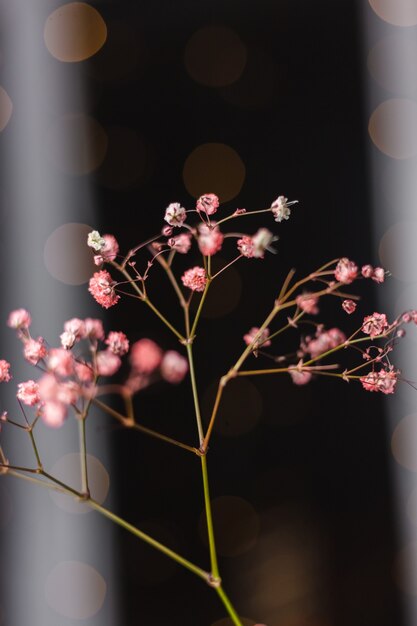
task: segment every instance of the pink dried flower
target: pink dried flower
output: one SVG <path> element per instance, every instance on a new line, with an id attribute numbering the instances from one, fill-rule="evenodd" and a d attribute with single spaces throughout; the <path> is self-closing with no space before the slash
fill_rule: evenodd
<path id="1" fill-rule="evenodd" d="M 373 392 L 379 391 L 387 395 L 394 393 L 398 377 L 399 372 L 395 370 L 392 367 L 387 370 L 382 368 L 379 372 L 372 371 L 365 376 L 360 378 L 360 380 L 365 390 Z"/>
<path id="2" fill-rule="evenodd" d="M 185 287 L 187 287 L 193 291 L 201 292 L 204 291 L 207 282 L 206 275 L 204 268 L 196 266 L 185 271 L 181 279 Z"/>
<path id="3" fill-rule="evenodd" d="M 10 367 L 10 363 L 3 359 L 0 359 L 0 382 L 9 382 L 11 378 L 11 376 L 9 372 Z"/>
<path id="4" fill-rule="evenodd" d="M 299 308 L 303 311 L 308 314 L 317 314 L 319 311 L 317 305 L 319 298 L 313 294 L 306 293 L 296 297 L 296 303 Z"/>
<path id="5" fill-rule="evenodd" d="M 42 337 L 38 337 L 37 340 L 31 338 L 26 340 L 24 346 L 24 356 L 27 361 L 34 365 L 35 365 L 42 359 L 47 355 L 47 351 L 44 345 L 44 340 Z"/>
<path id="6" fill-rule="evenodd" d="M 32 380 L 27 381 L 18 384 L 17 398 L 24 404 L 29 406 L 33 406 L 40 402 L 39 388 L 39 384 Z"/>
<path id="7" fill-rule="evenodd" d="M 299 369 L 298 366 L 293 365 L 288 368 L 288 371 L 295 385 L 304 385 L 310 382 L 312 375 L 310 371 Z"/>
<path id="8" fill-rule="evenodd" d="M 385 314 L 374 312 L 372 315 L 365 317 L 363 323 L 362 327 L 362 331 L 367 334 L 372 338 L 383 333 L 388 327 L 387 319 Z"/>
<path id="9" fill-rule="evenodd" d="M 101 255 L 105 261 L 113 261 L 116 257 L 119 251 L 119 245 L 115 237 L 111 234 L 104 234 L 103 237 L 105 243 L 101 250 Z"/>
<path id="10" fill-rule="evenodd" d="M 10 312 L 8 317 L 7 324 L 10 328 L 27 330 L 31 324 L 31 317 L 28 311 L 22 308 Z"/>
<path id="11" fill-rule="evenodd" d="M 315 358 L 328 351 L 342 344 L 346 341 L 346 337 L 340 329 L 336 328 L 329 329 L 327 332 L 319 328 L 316 335 L 316 338 L 308 340 L 306 345 L 302 346 L 304 351 L 310 353 L 311 357 Z"/>
<path id="12" fill-rule="evenodd" d="M 340 259 L 336 267 L 335 272 L 335 277 L 337 281 L 345 284 L 349 284 L 353 282 L 357 278 L 358 272 L 358 268 L 356 264 L 352 261 L 345 257 Z"/>
<path id="13" fill-rule="evenodd" d="M 48 369 L 62 377 L 69 376 L 74 372 L 74 362 L 73 358 L 72 353 L 64 348 L 54 348 L 50 350 L 48 358 Z"/>
<path id="14" fill-rule="evenodd" d="M 79 381 L 83 383 L 87 383 L 92 381 L 94 377 L 93 369 L 90 365 L 84 362 L 75 362 L 74 367 L 75 373 Z"/>
<path id="15" fill-rule="evenodd" d="M 284 220 L 288 220 L 290 216 L 291 212 L 289 206 L 294 203 L 288 204 L 288 200 L 285 196 L 281 195 L 272 203 L 271 208 L 276 222 L 280 222 Z"/>
<path id="16" fill-rule="evenodd" d="M 260 347 L 267 347 L 271 345 L 271 341 L 268 339 L 270 332 L 269 328 L 265 328 L 261 333 L 254 344 L 254 351 Z M 252 344 L 254 340 L 260 329 L 257 327 L 252 327 L 243 337 L 244 342 L 248 345 Z"/>
<path id="17" fill-rule="evenodd" d="M 178 203 L 172 203 L 166 208 L 164 220 L 171 226 L 176 227 L 181 227 L 186 219 L 186 210 Z"/>
<path id="18" fill-rule="evenodd" d="M 253 242 L 252 237 L 248 236 L 245 236 L 238 240 L 237 245 L 238 249 L 240 253 L 241 254 L 247 258 L 253 258 L 254 256 L 254 246 Z"/>
<path id="19" fill-rule="evenodd" d="M 161 348 L 153 341 L 151 339 L 143 338 L 132 345 L 130 353 L 130 361 L 133 369 L 144 374 L 151 374 L 161 363 L 163 354 Z"/>
<path id="20" fill-rule="evenodd" d="M 368 391 L 374 392 L 378 391 L 377 383 L 378 379 L 378 376 L 376 372 L 373 371 L 360 378 L 360 382 L 362 383 L 364 389 Z"/>
<path id="21" fill-rule="evenodd" d="M 89 291 L 97 302 L 106 309 L 116 304 L 121 297 L 115 293 L 114 288 L 115 283 L 108 271 L 102 270 L 95 273 L 89 282 Z"/>
<path id="22" fill-rule="evenodd" d="M 219 200 L 218 196 L 212 193 L 208 193 L 210 194 L 205 194 L 200 197 L 197 201 L 196 206 L 196 211 L 202 211 L 209 215 L 216 213 L 219 206 Z"/>
<path id="23" fill-rule="evenodd" d="M 124 333 L 122 332 L 111 331 L 108 336 L 105 342 L 109 347 L 110 351 L 117 355 L 122 356 L 128 352 L 129 348 L 129 341 Z"/>
<path id="24" fill-rule="evenodd" d="M 168 240 L 168 244 L 170 247 L 181 254 L 186 254 L 190 250 L 191 244 L 191 233 L 181 233 L 181 234 Z"/>
<path id="25" fill-rule="evenodd" d="M 187 359 L 175 351 L 170 350 L 164 354 L 161 365 L 161 375 L 166 381 L 172 384 L 179 384 L 184 378 L 188 371 L 188 364 Z"/>
<path id="26" fill-rule="evenodd" d="M 58 381 L 56 377 L 52 374 L 46 373 L 38 380 L 40 399 L 45 402 L 57 402 L 69 405 L 73 404 L 77 401 L 80 391 L 79 387 L 76 382 L 71 380 L 63 382 Z"/>
<path id="27" fill-rule="evenodd" d="M 204 224 L 200 224 L 198 228 L 198 245 L 201 253 L 205 256 L 211 256 L 217 253 L 221 249 L 224 239 L 224 235 L 220 231 L 213 222 L 211 226 Z"/>
<path id="28" fill-rule="evenodd" d="M 342 307 L 346 313 L 351 314 L 355 311 L 357 306 L 355 302 L 353 300 L 347 299 L 342 302 Z"/>
<path id="29" fill-rule="evenodd" d="M 376 267 L 375 269 L 374 267 L 373 273 L 371 277 L 375 282 L 379 283 L 383 283 L 385 279 L 385 273 L 384 269 L 380 267 Z"/>
<path id="30" fill-rule="evenodd" d="M 112 376 L 117 372 L 121 365 L 121 359 L 115 354 L 110 350 L 105 350 L 97 353 L 96 357 L 97 373 L 103 376 Z"/>
<path id="31" fill-rule="evenodd" d="M 47 401 L 43 406 L 41 412 L 41 417 L 44 422 L 49 426 L 54 428 L 58 428 L 62 426 L 67 416 L 68 409 L 66 405 L 60 402 L 54 401 Z"/>
<path id="32" fill-rule="evenodd" d="M 91 340 L 100 340 L 104 339 L 104 332 L 103 325 L 100 319 L 86 318 L 84 322 L 85 337 Z"/>
<path id="33" fill-rule="evenodd" d="M 365 278 L 371 278 L 373 274 L 373 269 L 372 265 L 368 264 L 362 266 L 361 271 L 362 276 Z"/>
<path id="34" fill-rule="evenodd" d="M 69 350 L 73 347 L 76 341 L 76 335 L 73 333 L 69 331 L 64 331 L 60 336 L 61 345 L 64 349 Z"/>
<path id="35" fill-rule="evenodd" d="M 173 232 L 173 228 L 171 226 L 167 225 L 166 225 L 162 228 L 161 233 L 162 235 L 170 238 Z"/>
<path id="36" fill-rule="evenodd" d="M 257 232 L 252 238 L 253 248 L 253 258 L 263 258 L 265 252 L 273 240 L 273 235 L 268 229 L 264 228 L 260 228 Z"/>
<path id="37" fill-rule="evenodd" d="M 72 318 L 64 323 L 64 331 L 71 333 L 76 337 L 76 342 L 85 337 L 85 325 L 84 321 L 78 318 Z"/>

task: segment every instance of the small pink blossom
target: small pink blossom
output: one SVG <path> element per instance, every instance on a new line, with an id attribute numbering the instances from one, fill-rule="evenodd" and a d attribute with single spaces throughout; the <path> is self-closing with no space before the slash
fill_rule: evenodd
<path id="1" fill-rule="evenodd" d="M 280 222 L 284 220 L 288 220 L 290 216 L 291 212 L 289 206 L 294 202 L 288 203 L 288 198 L 282 195 L 281 195 L 272 203 L 271 208 L 276 222 Z"/>
<path id="2" fill-rule="evenodd" d="M 25 359 L 32 364 L 35 365 L 42 359 L 47 355 L 47 350 L 44 344 L 44 340 L 42 337 L 38 337 L 37 340 L 31 338 L 26 340 L 24 346 L 24 351 L 23 351 Z"/>
<path id="3" fill-rule="evenodd" d="M 197 201 L 196 206 L 196 211 L 202 211 L 209 215 L 216 213 L 219 206 L 219 200 L 218 196 L 212 193 L 208 193 L 210 194 L 205 194 L 200 197 Z"/>
<path id="4" fill-rule="evenodd" d="M 27 381 L 18 384 L 17 398 L 24 404 L 30 406 L 34 406 L 40 402 L 39 387 L 38 383 L 32 380 Z"/>
<path id="5" fill-rule="evenodd" d="M 75 362 L 74 367 L 75 373 L 79 381 L 83 383 L 88 383 L 92 381 L 94 377 L 94 373 L 92 367 L 88 364 L 84 362 Z"/>
<path id="6" fill-rule="evenodd" d="M 202 292 L 205 288 L 207 280 L 206 275 L 204 268 L 196 266 L 185 271 L 181 279 L 185 287 L 187 287 L 193 291 Z"/>
<path id="7" fill-rule="evenodd" d="M 305 346 L 302 345 L 303 351 L 309 353 L 312 358 L 316 358 L 322 354 L 331 350 L 342 344 L 346 341 L 346 337 L 340 329 L 334 328 L 325 331 L 319 328 L 314 339 L 309 338 Z"/>
<path id="8" fill-rule="evenodd" d="M 357 306 L 355 302 L 353 300 L 347 299 L 342 302 L 342 307 L 346 313 L 351 314 L 355 311 Z"/>
<path id="9" fill-rule="evenodd" d="M 54 428 L 58 428 L 62 426 L 66 419 L 68 410 L 66 405 L 60 402 L 54 401 L 48 401 L 42 406 L 41 415 L 42 420 L 49 426 Z"/>
<path id="10" fill-rule="evenodd" d="M 244 236 L 238 240 L 237 245 L 238 249 L 240 253 L 241 254 L 247 258 L 253 258 L 254 256 L 254 246 L 253 242 L 252 237 L 248 236 Z"/>
<path id="11" fill-rule="evenodd" d="M 385 279 L 385 271 L 384 269 L 380 267 L 376 267 L 375 269 L 374 267 L 373 273 L 371 277 L 375 282 L 379 283 L 383 283 Z"/>
<path id="12" fill-rule="evenodd" d="M 268 229 L 264 228 L 260 228 L 255 234 L 252 238 L 253 248 L 253 258 L 263 258 L 265 252 L 273 240 L 273 235 Z"/>
<path id="13" fill-rule="evenodd" d="M 105 342 L 109 347 L 110 351 L 117 355 L 122 356 L 128 352 L 129 348 L 129 341 L 123 332 L 110 331 Z"/>
<path id="14" fill-rule="evenodd" d="M 180 203 L 172 203 L 166 208 L 164 220 L 171 226 L 176 227 L 181 227 L 186 219 L 186 212 L 185 208 L 180 205 Z"/>
<path id="15" fill-rule="evenodd" d="M 121 297 L 115 293 L 114 288 L 115 283 L 107 270 L 102 270 L 95 273 L 89 282 L 89 291 L 97 302 L 106 309 L 116 304 Z"/>
<path id="16" fill-rule="evenodd" d="M 111 234 L 106 234 L 102 236 L 105 242 L 105 243 L 101 250 L 101 255 L 104 261 L 113 261 L 116 257 L 119 251 L 119 245 L 115 237 Z"/>
<path id="17" fill-rule="evenodd" d="M 267 347 L 271 345 L 271 341 L 268 339 L 270 332 L 269 328 L 265 328 L 261 333 L 254 344 L 254 350 L 256 350 L 260 347 Z M 254 340 L 260 329 L 257 327 L 252 327 L 243 337 L 244 342 L 248 345 L 252 344 Z"/>
<path id="18" fill-rule="evenodd" d="M 178 384 L 183 380 L 188 371 L 188 364 L 187 359 L 175 351 L 170 350 L 164 354 L 161 365 L 161 375 L 166 381 L 172 384 Z"/>
<path id="19" fill-rule="evenodd" d="M 162 228 L 161 233 L 162 235 L 170 238 L 173 232 L 173 228 L 171 226 L 167 225 L 166 225 Z"/>
<path id="20" fill-rule="evenodd" d="M 357 278 L 358 272 L 358 268 L 356 264 L 352 261 L 345 257 L 340 259 L 336 267 L 335 272 L 335 276 L 336 280 L 344 284 L 349 284 L 353 282 Z"/>
<path id="21" fill-rule="evenodd" d="M 40 399 L 44 402 L 57 402 L 69 405 L 73 404 L 77 401 L 80 391 L 79 387 L 75 381 L 69 380 L 61 383 L 53 374 L 46 373 L 38 380 Z"/>
<path id="22" fill-rule="evenodd" d="M 10 367 L 10 363 L 3 359 L 0 359 L 0 382 L 9 382 L 11 378 L 11 376 L 9 372 Z"/>
<path id="23" fill-rule="evenodd" d="M 296 297 L 296 303 L 299 308 L 303 311 L 308 314 L 318 314 L 319 310 L 317 305 L 319 298 L 313 294 L 306 293 Z"/>
<path id="24" fill-rule="evenodd" d="M 53 372 L 63 377 L 70 376 L 74 371 L 74 361 L 72 353 L 64 348 L 54 348 L 50 350 L 48 358 L 48 369 Z"/>
<path id="25" fill-rule="evenodd" d="M 75 336 L 77 342 L 78 341 L 85 337 L 85 325 L 84 321 L 78 318 L 72 318 L 64 323 L 64 331 L 71 333 Z"/>
<path id="26" fill-rule="evenodd" d="M 121 359 L 115 354 L 110 350 L 105 350 L 97 353 L 96 357 L 97 373 L 103 376 L 112 376 L 117 372 L 121 365 Z"/>
<path id="27" fill-rule="evenodd" d="M 143 338 L 132 345 L 130 353 L 130 361 L 133 368 L 135 371 L 145 374 L 151 374 L 161 363 L 163 354 L 161 348 L 153 341 L 151 339 Z"/>
<path id="28" fill-rule="evenodd" d="M 382 369 L 378 372 L 373 371 L 362 377 L 360 379 L 364 389 L 368 391 L 375 392 L 379 391 L 387 395 L 394 393 L 398 377 L 399 372 L 390 367 L 388 370 Z"/>
<path id="29" fill-rule="evenodd" d="M 211 256 L 217 253 L 221 249 L 224 239 L 224 235 L 220 231 L 215 225 L 215 223 L 212 223 L 211 226 L 204 224 L 200 224 L 198 228 L 198 245 L 201 253 L 205 256 Z"/>
<path id="30" fill-rule="evenodd" d="M 372 338 L 383 333 L 388 327 L 387 319 L 385 314 L 374 312 L 372 315 L 365 317 L 363 323 L 362 327 L 362 331 L 367 334 Z"/>
<path id="31" fill-rule="evenodd" d="M 70 350 L 74 345 L 76 341 L 76 335 L 73 333 L 69 331 L 64 331 L 60 336 L 61 346 L 66 350 Z"/>
<path id="32" fill-rule="evenodd" d="M 361 273 L 364 278 L 371 278 L 373 274 L 373 270 L 374 272 L 372 265 L 368 264 L 367 264 L 361 267 Z"/>
<path id="33" fill-rule="evenodd" d="M 100 340 L 104 339 L 104 331 L 102 321 L 99 319 L 89 318 L 85 318 L 84 323 L 85 337 L 91 340 Z"/>
<path id="34" fill-rule="evenodd" d="M 22 308 L 10 312 L 8 317 L 7 324 L 10 328 L 17 329 L 27 330 L 31 324 L 31 317 L 28 311 Z"/>
<path id="35" fill-rule="evenodd" d="M 191 233 L 181 233 L 181 234 L 168 240 L 168 245 L 173 249 L 181 254 L 187 254 L 191 247 Z"/>
<path id="36" fill-rule="evenodd" d="M 310 382 L 312 377 L 312 373 L 306 370 L 298 369 L 298 366 L 293 365 L 288 368 L 288 371 L 295 385 L 304 385 Z"/>

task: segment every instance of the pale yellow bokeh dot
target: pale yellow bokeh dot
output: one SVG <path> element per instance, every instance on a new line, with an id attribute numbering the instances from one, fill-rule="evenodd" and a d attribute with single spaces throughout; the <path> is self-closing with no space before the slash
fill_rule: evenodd
<path id="1" fill-rule="evenodd" d="M 416 249 L 415 245 L 417 234 L 417 221 L 401 221 L 391 226 L 381 239 L 379 247 L 379 255 L 382 266 L 387 270 L 396 278 L 405 282 L 416 282 L 415 266 L 416 258 L 415 253 Z"/>
<path id="2" fill-rule="evenodd" d="M 206 193 L 214 193 L 218 195 L 221 202 L 229 201 L 238 195 L 242 188 L 245 177 L 245 166 L 237 152 L 228 145 L 220 143 L 206 143 L 195 148 L 185 161 L 183 172 L 184 185 L 189 193 L 196 198 Z"/>
<path id="3" fill-rule="evenodd" d="M 8 94 L 4 88 L 0 86 L 0 132 L 3 131 L 9 122 L 12 114 L 13 108 L 13 104 Z"/>
<path id="4" fill-rule="evenodd" d="M 44 263 L 49 273 L 58 280 L 64 283 L 72 285 L 79 285 L 88 282 L 90 278 L 97 269 L 93 261 L 93 255 L 91 250 L 87 245 L 87 234 L 93 230 L 90 226 L 80 223 L 67 223 L 54 230 L 48 238 L 45 244 L 44 251 Z"/>
<path id="5" fill-rule="evenodd" d="M 401 98 L 393 98 L 383 102 L 375 109 L 370 118 L 368 128 L 369 134 L 373 142 L 379 150 L 391 158 L 400 159 L 407 159 L 417 155 L 417 103 L 409 99 Z"/>
<path id="6" fill-rule="evenodd" d="M 232 83 L 239 79 L 246 65 L 247 55 L 246 47 L 236 32 L 225 26 L 214 25 L 204 27 L 195 32 L 188 42 L 185 51 L 185 65 L 188 73 L 196 82 L 212 87 L 221 87 Z"/>
<path id="7" fill-rule="evenodd" d="M 253 548 L 256 543 L 258 537 L 260 526 L 259 518 L 255 510 L 250 503 L 240 497 L 230 496 L 222 496 L 212 500 L 212 510 L 216 541 L 216 546 L 219 554 L 230 557 L 234 557 L 242 554 Z M 200 536 L 205 544 L 208 545 L 207 532 L 207 528 L 205 512 L 201 513 L 199 524 Z"/>
<path id="8" fill-rule="evenodd" d="M 409 27 L 417 24 L 417 4 L 416 0 L 369 0 L 371 7 L 380 18 L 389 23 L 398 26 Z"/>
<path id="9" fill-rule="evenodd" d="M 97 169 L 103 161 L 106 155 L 108 143 L 108 138 L 103 128 L 95 119 L 83 114 L 70 114 L 62 117 L 51 126 L 46 137 L 46 149 L 49 157 L 53 164 L 65 173 L 73 175 L 85 175 Z"/>
<path id="10" fill-rule="evenodd" d="M 44 32 L 44 41 L 49 52 L 57 59 L 64 62 L 77 62 L 82 61 L 94 55 L 105 43 L 107 36 L 107 27 L 99 12 L 87 3 L 81 2 L 70 2 L 59 7 L 49 15 L 45 23 Z"/>
<path id="11" fill-rule="evenodd" d="M 417 448 L 417 414 L 411 414 L 401 419 L 393 432 L 391 440 L 391 447 L 393 456 L 398 463 L 410 471 L 417 472 L 417 456 L 416 452 Z"/>
<path id="12" fill-rule="evenodd" d="M 58 479 L 76 490 L 81 491 L 82 484 L 81 480 L 80 457 L 79 453 L 71 453 L 65 455 L 55 463 L 51 470 L 51 474 Z M 93 499 L 102 504 L 105 500 L 108 494 L 109 488 L 109 474 L 101 462 L 95 457 L 91 455 L 87 455 L 88 480 L 90 492 Z M 59 507 L 68 512 L 77 514 L 90 512 L 93 510 L 85 503 L 76 501 L 72 496 L 59 493 L 51 490 L 50 495 L 53 500 Z"/>
<path id="13" fill-rule="evenodd" d="M 397 95 L 413 93 L 417 88 L 416 74 L 415 69 L 417 61 L 417 42 L 401 33 L 385 38 L 377 43 L 369 53 L 367 61 L 367 66 L 370 73 L 377 82 L 386 89 Z"/>
<path id="14" fill-rule="evenodd" d="M 229 437 L 236 437 L 246 434 L 255 428 L 260 418 L 262 411 L 262 398 L 256 386 L 246 378 L 237 378 L 229 382 L 224 391 L 217 415 L 214 430 L 224 436 Z M 217 380 L 209 386 L 203 395 L 202 406 L 203 417 L 206 423 L 209 421 L 218 385 Z"/>
<path id="15" fill-rule="evenodd" d="M 53 568 L 46 580 L 45 591 L 47 603 L 59 614 L 69 619 L 80 620 L 89 619 L 101 609 L 105 599 L 107 586 L 105 580 L 96 569 L 85 563 L 74 561 L 66 561 L 60 563 Z"/>

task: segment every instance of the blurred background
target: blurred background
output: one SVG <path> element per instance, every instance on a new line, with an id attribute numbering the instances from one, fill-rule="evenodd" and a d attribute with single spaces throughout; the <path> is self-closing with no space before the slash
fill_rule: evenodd
<path id="1" fill-rule="evenodd" d="M 410 0 L 288 0 L 246 2 L 211 0 L 105 0 L 65 3 L 60 0 L 0 0 L 0 248 L 3 297 L 0 307 L 3 320 L 11 309 L 23 306 L 33 313 L 35 332 L 56 344 L 64 320 L 88 315 L 105 319 L 106 329 L 123 329 L 132 340 L 150 336 L 165 349 L 177 349 L 176 342 L 140 304 L 126 298 L 106 314 L 89 296 L 86 285 L 94 269 L 84 238 L 92 228 L 115 234 L 124 251 L 160 231 L 165 207 L 175 201 L 191 209 L 201 193 L 218 193 L 224 210 L 266 208 L 280 194 L 299 200 L 288 223 L 251 218 L 241 227 L 253 232 L 262 225 L 278 233 L 277 256 L 233 266 L 209 297 L 195 352 L 204 416 L 208 418 L 218 379 L 242 351 L 242 335 L 262 321 L 291 266 L 301 275 L 336 257 L 347 256 L 360 263 L 382 264 L 393 273 L 388 285 L 363 289 L 362 314 L 384 309 L 390 317 L 417 305 L 415 278 L 417 118 L 417 2 Z M 299 389 L 285 376 L 232 382 L 227 391 L 209 453 L 210 480 L 222 577 L 247 626 L 260 622 L 273 626 L 415 626 L 417 622 L 417 421 L 415 389 L 404 382 L 395 397 L 381 398 L 355 385 L 324 379 Z M 2 546 L 0 625 L 65 626 L 82 623 L 92 626 L 227 626 L 223 608 L 209 587 L 110 523 L 10 477 L 0 481 L 0 538 Z M 120 429 L 97 414 L 89 423 L 90 468 L 101 502 L 197 563 L 208 566 L 199 460 L 184 452 Z M 157 383 L 136 399 L 142 423 L 190 443 L 194 435 L 192 398 L 186 382 L 176 388 Z M 58 432 L 39 427 L 39 442 L 48 467 L 76 482 L 77 431 L 72 419 Z M 409 381 L 417 381 L 416 336 L 411 328 L 407 343 L 392 359 Z M 15 382 L 34 373 L 18 363 L 21 346 L 6 328 L 1 333 L 2 356 L 13 362 Z M 151 288 L 157 302 L 174 319 L 182 319 L 163 276 L 156 267 Z M 11 461 L 30 463 L 30 450 L 19 435 L 3 428 L 1 441 Z M 339 303 L 322 305 L 323 322 L 353 331 L 357 323 L 339 312 Z M 295 349 L 299 335 L 290 331 L 278 348 L 282 353 Z M 3 392 L 2 405 L 13 401 L 13 389 Z"/>

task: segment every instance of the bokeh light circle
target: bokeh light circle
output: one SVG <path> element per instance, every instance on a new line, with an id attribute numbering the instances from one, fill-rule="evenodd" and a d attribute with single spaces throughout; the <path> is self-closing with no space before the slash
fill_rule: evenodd
<path id="1" fill-rule="evenodd" d="M 0 132 L 3 131 L 9 122 L 12 114 L 13 108 L 13 104 L 8 94 L 4 88 L 0 86 Z"/>
<path id="2" fill-rule="evenodd" d="M 212 87 L 222 87 L 235 82 L 241 76 L 246 64 L 247 54 L 246 47 L 236 32 L 227 27 L 219 25 L 210 25 L 200 29 L 193 34 L 186 46 L 184 58 L 186 68 L 188 73 L 198 83 Z"/>
<path id="3" fill-rule="evenodd" d="M 243 554 L 255 546 L 258 537 L 260 525 L 259 518 L 255 510 L 250 503 L 240 497 L 230 496 L 221 496 L 212 500 L 212 511 L 216 540 L 216 546 L 219 554 L 223 556 L 234 557 Z M 207 533 L 207 528 L 205 512 L 201 513 L 199 524 L 200 535 L 204 543 L 208 546 Z"/>
<path id="4" fill-rule="evenodd" d="M 54 165 L 67 174 L 76 175 L 86 175 L 100 166 L 104 159 L 107 151 L 108 141 L 107 135 L 101 125 L 94 119 L 84 114 L 79 114 L 69 114 L 62 117 L 53 124 L 49 130 L 46 139 L 46 148 L 50 159 Z"/>
<path id="5" fill-rule="evenodd" d="M 107 36 L 107 27 L 99 12 L 95 8 L 84 2 L 69 2 L 54 10 L 47 18 L 44 28 L 44 40 L 49 53 L 61 62 L 77 62 L 82 61 L 94 55 L 105 43 Z"/>
<path id="6" fill-rule="evenodd" d="M 44 263 L 49 273 L 58 280 L 66 284 L 73 285 L 79 285 L 88 282 L 90 278 L 97 269 L 93 261 L 93 256 L 90 249 L 87 245 L 87 237 L 92 228 L 86 224 L 78 223 L 68 223 L 60 226 L 55 230 L 51 234 L 46 241 L 44 249 Z"/>
<path id="7" fill-rule="evenodd" d="M 417 448 L 417 414 L 411 414 L 401 419 L 401 420 L 397 425 L 392 435 L 391 444 L 392 453 L 396 461 L 401 465 L 410 471 L 417 472 L 417 456 L 416 452 Z"/>
<path id="8" fill-rule="evenodd" d="M 90 492 L 93 499 L 102 504 L 105 500 L 108 494 L 110 481 L 108 472 L 97 458 L 91 455 L 87 455 L 88 480 Z M 69 453 L 60 458 L 54 465 L 51 470 L 51 474 L 66 484 L 81 492 L 81 484 L 80 455 L 77 453 Z M 72 496 L 59 493 L 51 490 L 49 493 L 54 502 L 62 509 L 68 512 L 77 514 L 82 513 L 87 513 L 93 510 L 85 503 L 76 501 Z"/>
<path id="9" fill-rule="evenodd" d="M 283 75 L 283 68 L 276 68 L 271 57 L 265 50 L 256 48 L 251 48 L 248 55 L 248 59 L 242 75 L 237 82 L 226 86 L 220 90 L 221 94 L 226 101 L 236 106 L 250 109 L 264 107 L 270 105 L 273 101 L 275 86 L 278 82 L 280 90 L 285 90 L 285 78 Z"/>
<path id="10" fill-rule="evenodd" d="M 380 18 L 389 23 L 398 26 L 408 27 L 417 25 L 417 4 L 415 0 L 369 0 L 371 7 Z"/>
<path id="11" fill-rule="evenodd" d="M 75 561 L 66 561 L 60 563 L 53 568 L 46 580 L 45 591 L 47 603 L 59 614 L 67 618 L 77 620 L 84 620 L 93 616 L 101 609 L 105 599 L 107 586 L 105 580 L 96 569 L 84 563 Z"/>
<path id="12" fill-rule="evenodd" d="M 245 177 L 245 165 L 235 150 L 226 144 L 218 143 L 205 143 L 194 149 L 185 161 L 183 172 L 184 185 L 189 193 L 196 198 L 205 193 L 214 193 L 218 195 L 221 202 L 229 201 L 238 195 L 243 185 Z"/>
<path id="13" fill-rule="evenodd" d="M 398 95 L 412 93 L 417 89 L 417 85 L 415 69 L 417 62 L 417 44 L 412 38 L 401 35 L 395 35 L 385 38 L 377 43 L 369 53 L 367 61 L 367 66 L 369 71 L 372 76 L 380 85 L 393 93 Z"/>
<path id="14" fill-rule="evenodd" d="M 392 274 L 396 278 L 405 282 L 416 282 L 415 270 L 416 256 L 416 249 L 415 245 L 417 234 L 417 221 L 401 221 L 391 226 L 386 232 L 381 239 L 379 247 L 379 255 L 382 266 Z"/>
<path id="15" fill-rule="evenodd" d="M 376 147 L 383 153 L 395 159 L 406 159 L 417 155 L 417 103 L 409 99 L 401 98 L 394 98 L 382 102 L 374 111 L 370 117 L 368 128 L 369 134 Z"/>
<path id="16" fill-rule="evenodd" d="M 260 418 L 262 411 L 262 398 L 255 384 L 246 378 L 236 378 L 230 382 L 224 391 L 217 415 L 214 430 L 224 436 L 229 437 L 236 437 L 246 434 L 255 428 Z M 208 423 L 211 413 L 218 386 L 218 380 L 209 385 L 203 396 L 202 403 L 202 407 L 203 419 Z"/>

